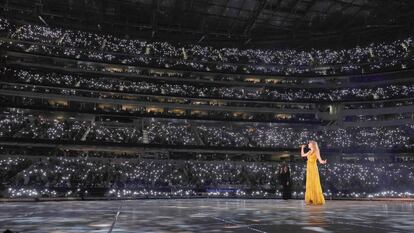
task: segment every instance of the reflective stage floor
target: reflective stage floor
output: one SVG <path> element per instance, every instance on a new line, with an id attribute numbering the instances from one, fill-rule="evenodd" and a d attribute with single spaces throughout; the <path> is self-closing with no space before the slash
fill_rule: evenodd
<path id="1" fill-rule="evenodd" d="M 303 201 L 295 200 L 248 200 L 226 199 L 181 199 L 177 200 L 143 200 L 121 201 L 84 201 L 0 203 L 0 233 L 7 229 L 19 232 L 49 232 L 53 233 L 74 232 L 109 232 L 113 223 L 113 232 L 195 232 L 199 233 L 212 232 L 286 232 L 290 233 L 303 232 L 414 232 L 414 202 L 384 201 L 329 201 L 323 206 L 305 206 Z M 119 210 L 119 216 L 114 224 L 114 219 Z"/>

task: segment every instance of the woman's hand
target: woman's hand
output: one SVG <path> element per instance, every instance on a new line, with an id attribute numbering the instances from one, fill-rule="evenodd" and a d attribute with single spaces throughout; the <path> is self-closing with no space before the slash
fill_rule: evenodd
<path id="1" fill-rule="evenodd" d="M 306 155 L 304 151 L 305 145 L 301 145 L 301 157 L 306 157 L 307 155 L 307 153 Z"/>
<path id="2" fill-rule="evenodd" d="M 322 160 L 321 159 L 320 164 L 326 164 L 327 162 L 327 160 Z"/>

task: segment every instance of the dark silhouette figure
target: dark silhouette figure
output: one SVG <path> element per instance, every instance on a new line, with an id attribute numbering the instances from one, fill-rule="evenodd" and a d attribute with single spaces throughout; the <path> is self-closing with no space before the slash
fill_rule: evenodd
<path id="1" fill-rule="evenodd" d="M 8 229 L 3 232 L 4 233 L 17 233 L 19 232 L 14 232 Z"/>
<path id="2" fill-rule="evenodd" d="M 282 187 L 282 197 L 285 201 L 286 200 L 291 198 L 291 186 L 290 171 L 289 167 L 286 164 L 282 166 L 279 172 L 279 181 Z"/>

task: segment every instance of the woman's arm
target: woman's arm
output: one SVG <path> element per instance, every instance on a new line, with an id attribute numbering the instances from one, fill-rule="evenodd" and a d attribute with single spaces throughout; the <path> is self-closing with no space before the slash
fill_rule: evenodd
<path id="1" fill-rule="evenodd" d="M 317 158 L 320 164 L 326 164 L 327 162 L 327 160 L 322 160 L 320 154 L 318 153 L 316 153 Z"/>
<path id="2" fill-rule="evenodd" d="M 305 145 L 302 145 L 301 148 L 301 157 L 306 157 L 313 151 L 311 150 L 306 153 L 304 151 Z"/>

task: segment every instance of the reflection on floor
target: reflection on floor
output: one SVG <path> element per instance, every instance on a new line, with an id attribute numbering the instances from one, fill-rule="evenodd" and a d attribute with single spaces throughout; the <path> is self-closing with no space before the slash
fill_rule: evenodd
<path id="1" fill-rule="evenodd" d="M 226 199 L 184 199 L 180 200 L 144 200 L 122 201 L 84 201 L 21 203 L 0 203 L 0 232 L 9 229 L 20 232 L 49 232 L 53 233 L 80 232 L 108 232 L 115 218 L 116 212 L 120 211 L 112 232 L 241 232 L 354 232 L 414 232 L 414 202 L 354 201 L 329 201 L 323 206 L 305 206 L 303 201 L 295 200 L 284 201 L 280 200 L 248 200 Z"/>

